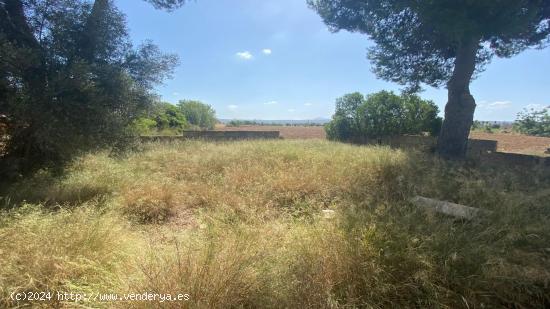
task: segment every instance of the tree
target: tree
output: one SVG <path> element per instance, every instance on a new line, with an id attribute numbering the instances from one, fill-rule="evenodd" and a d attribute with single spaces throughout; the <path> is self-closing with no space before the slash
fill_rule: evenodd
<path id="1" fill-rule="evenodd" d="M 368 139 L 407 134 L 420 134 L 424 132 L 428 132 L 433 135 L 438 134 L 442 119 L 438 115 L 438 107 L 431 101 L 426 101 L 415 95 L 404 94 L 400 96 L 388 91 L 382 91 L 365 97 L 359 93 L 348 94 L 336 100 L 336 112 L 331 122 L 326 125 L 328 139 L 357 142 L 363 142 Z"/>
<path id="2" fill-rule="evenodd" d="M 377 45 L 369 49 L 369 57 L 374 65 L 374 72 L 381 78 L 408 86 L 410 91 L 418 91 L 422 83 L 435 87 L 446 86 L 448 90 L 448 100 L 445 110 L 445 118 L 438 142 L 438 151 L 441 156 L 447 158 L 460 158 L 465 156 L 468 137 L 476 104 L 469 90 L 470 83 L 477 73 L 481 72 L 493 56 L 504 57 L 511 57 L 530 47 L 543 48 L 548 44 L 550 32 L 550 1 L 546 0 L 389 0 L 308 0 L 309 5 L 318 12 L 332 31 L 345 30 L 367 34 Z"/>
<path id="3" fill-rule="evenodd" d="M 7 173 L 6 166 L 12 171 L 28 172 L 40 167 L 51 165 L 57 166 L 84 151 L 121 144 L 130 134 L 129 127 L 154 100 L 154 86 L 169 76 L 177 61 L 175 56 L 163 54 L 149 41 L 135 49 L 130 43 L 123 14 L 118 11 L 111 0 L 96 0 L 92 5 L 86 0 L 6 0 L 0 2 L 0 113 L 6 118 L 8 139 L 1 161 L 3 168 L 0 172 Z"/>
<path id="4" fill-rule="evenodd" d="M 183 100 L 179 102 L 178 106 L 186 118 L 189 123 L 196 128 L 209 130 L 213 129 L 217 121 L 215 111 L 211 106 L 203 103 L 199 101 L 187 100 Z"/>
<path id="5" fill-rule="evenodd" d="M 529 135 L 539 136 L 550 137 L 550 108 L 545 108 L 541 110 L 526 110 L 518 114 L 518 117 L 514 124 L 514 129 L 521 133 Z"/>
<path id="6" fill-rule="evenodd" d="M 140 134 L 145 134 L 158 133 L 167 134 L 180 133 L 185 129 L 189 127 L 189 124 L 183 112 L 176 106 L 170 103 L 164 102 L 156 102 L 147 114 L 137 119 L 133 124 Z"/>

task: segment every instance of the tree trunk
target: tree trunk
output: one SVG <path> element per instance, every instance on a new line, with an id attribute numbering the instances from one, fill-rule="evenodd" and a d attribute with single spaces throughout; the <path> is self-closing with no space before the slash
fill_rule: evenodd
<path id="1" fill-rule="evenodd" d="M 0 17 L 4 19 L 0 24 L 6 40 L 14 46 L 15 50 L 14 59 L 10 64 L 10 69 L 23 81 L 26 97 L 19 105 L 14 113 L 7 107 L 5 112 L 10 119 L 10 138 L 8 142 L 6 159 L 11 162 L 20 162 L 20 167 L 27 167 L 34 163 L 33 160 L 42 158 L 40 154 L 31 151 L 36 144 L 36 130 L 33 124 L 39 117 L 41 110 L 48 101 L 48 85 L 46 61 L 44 52 L 40 44 L 35 37 L 26 17 L 22 0 L 5 0 L 0 7 Z"/>
<path id="2" fill-rule="evenodd" d="M 448 102 L 445 108 L 445 117 L 438 141 L 437 150 L 440 156 L 446 159 L 460 159 L 466 156 L 468 140 L 476 105 L 473 97 L 470 92 L 469 85 L 473 74 L 475 70 L 477 52 L 479 47 L 479 40 L 476 38 L 465 41 L 459 46 L 455 60 L 455 67 L 451 78 L 447 85 L 448 91 Z"/>

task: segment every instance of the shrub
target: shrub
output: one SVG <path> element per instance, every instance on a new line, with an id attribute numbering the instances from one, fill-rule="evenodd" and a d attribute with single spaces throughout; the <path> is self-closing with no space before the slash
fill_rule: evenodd
<path id="1" fill-rule="evenodd" d="M 156 133 L 167 134 L 179 134 L 185 129 L 189 127 L 189 123 L 181 110 L 176 106 L 169 103 L 157 102 L 151 109 L 148 114 L 138 119 L 134 123 L 134 127 L 139 134 L 152 134 Z"/>
<path id="2" fill-rule="evenodd" d="M 432 135 L 438 135 L 443 121 L 438 115 L 438 107 L 431 101 L 426 101 L 415 95 L 405 94 L 398 96 L 391 92 L 382 91 L 365 97 L 359 93 L 348 94 L 336 100 L 336 112 L 331 122 L 325 126 L 328 138 L 332 140 L 355 141 L 362 141 L 367 138 L 376 138 L 386 136 L 409 134 L 419 134 L 423 132 L 428 132 Z"/>
<path id="3" fill-rule="evenodd" d="M 533 109 L 529 110 L 525 110 L 521 113 L 518 114 L 518 117 L 514 125 L 514 129 L 519 132 L 525 134 L 530 135 L 550 137 L 550 108 L 546 108 L 538 111 Z"/>
<path id="4" fill-rule="evenodd" d="M 206 129 L 210 130 L 213 129 L 217 121 L 214 109 L 209 105 L 203 103 L 199 101 L 183 100 L 179 102 L 178 106 L 181 111 L 185 116 L 187 120 L 190 124 L 196 128 L 201 129 Z"/>

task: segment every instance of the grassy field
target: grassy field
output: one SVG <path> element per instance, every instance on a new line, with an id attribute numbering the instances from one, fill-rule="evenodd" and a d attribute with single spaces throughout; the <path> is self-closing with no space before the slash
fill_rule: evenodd
<path id="1" fill-rule="evenodd" d="M 12 292 L 56 291 L 80 293 L 188 293 L 190 300 L 183 302 L 84 302 L 79 305 L 96 307 L 145 308 L 154 306 L 162 308 L 332 308 L 355 307 L 378 308 L 414 307 L 427 308 L 493 308 L 497 307 L 540 308 L 550 305 L 550 177 L 549 171 L 482 168 L 474 165 L 445 163 L 424 155 L 385 148 L 354 146 L 318 140 L 284 140 L 226 143 L 191 142 L 143 145 L 141 150 L 116 158 L 102 152 L 78 158 L 61 176 L 41 172 L 10 187 L 3 194 L 0 219 L 0 308 L 29 304 L 13 301 L 10 296 Z M 492 215 L 465 222 L 418 210 L 407 201 L 414 194 L 456 202 L 493 211 Z M 30 302 L 36 306 L 72 307 L 74 302 Z"/>

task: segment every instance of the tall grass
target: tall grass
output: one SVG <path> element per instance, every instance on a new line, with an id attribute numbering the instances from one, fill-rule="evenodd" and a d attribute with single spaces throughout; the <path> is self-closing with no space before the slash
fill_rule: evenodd
<path id="1" fill-rule="evenodd" d="M 408 307 L 543 307 L 550 303 L 550 202 L 550 178 L 547 171 L 485 168 L 467 164 L 450 164 L 418 154 L 377 147 L 360 147 L 320 141 L 258 141 L 227 143 L 185 142 L 171 144 L 151 144 L 125 158 L 113 159 L 103 152 L 79 158 L 61 177 L 42 172 L 9 188 L 4 195 L 7 207 L 0 222 L 0 306 L 16 306 L 9 296 L 14 291 L 35 291 L 52 290 L 109 293 L 188 293 L 190 301 L 155 303 L 146 302 L 86 303 L 91 306 L 147 308 L 153 306 L 170 308 L 263 307 L 271 308 Z M 493 215 L 465 222 L 421 211 L 409 204 L 407 199 L 417 194 L 493 210 Z M 324 217 L 323 209 L 335 210 L 335 217 Z M 70 302 L 44 304 L 50 306 L 72 306 Z"/>

